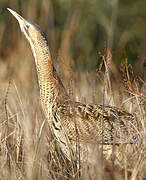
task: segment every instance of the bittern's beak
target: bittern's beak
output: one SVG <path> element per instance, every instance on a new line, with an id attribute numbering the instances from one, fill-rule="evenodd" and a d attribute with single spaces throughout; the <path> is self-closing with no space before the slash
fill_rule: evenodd
<path id="1" fill-rule="evenodd" d="M 17 13 L 11 9 L 9 8 L 6 9 L 17 19 L 17 20 L 20 26 L 22 32 L 27 33 L 27 21 Z"/>

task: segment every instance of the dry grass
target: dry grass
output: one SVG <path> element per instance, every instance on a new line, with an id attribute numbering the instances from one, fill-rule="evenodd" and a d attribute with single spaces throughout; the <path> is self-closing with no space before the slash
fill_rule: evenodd
<path id="1" fill-rule="evenodd" d="M 130 145 L 120 145 L 117 149 L 118 154 L 115 154 L 115 147 L 113 147 L 112 157 L 107 159 L 103 157 L 102 152 L 96 151 L 95 156 L 96 166 L 83 164 L 79 169 L 74 162 L 69 162 L 63 155 L 58 145 L 57 145 L 50 132 L 48 123 L 44 116 L 39 100 L 39 91 L 36 78 L 36 72 L 35 67 L 29 46 L 23 36 L 18 38 L 18 33 L 15 32 L 17 24 L 12 24 L 12 34 L 13 48 L 8 48 L 3 57 L 4 61 L 0 60 L 0 142 L 0 179 L 39 179 L 89 179 L 126 180 L 141 180 L 146 178 L 146 135 L 145 102 L 146 94 L 145 90 L 146 86 L 144 81 L 134 75 L 132 68 L 127 62 L 121 66 L 121 74 L 117 72 L 116 68 L 113 63 L 111 53 L 105 51 L 104 55 L 99 54 L 101 58 L 100 64 L 96 71 L 91 73 L 86 73 L 78 69 L 74 72 L 72 68 L 73 58 L 69 49 L 74 30 L 69 22 L 73 21 L 77 26 L 79 20 L 75 21 L 78 11 L 74 11 L 68 18 L 64 32 L 66 39 L 62 35 L 62 41 L 58 58 L 57 64 L 59 63 L 57 70 L 62 71 L 60 69 L 67 70 L 60 74 L 69 93 L 77 100 L 82 102 L 108 104 L 116 106 L 133 114 L 137 117 L 138 125 L 136 128 L 139 135 L 139 140 L 138 144 Z M 42 2 L 40 13 L 40 17 L 44 17 L 44 13 L 48 14 L 51 10 L 51 5 L 48 10 Z M 54 31 L 53 27 L 50 32 L 51 50 L 55 50 L 53 37 Z M 25 7 L 31 17 L 35 17 L 34 11 L 30 10 L 29 7 Z M 1 32 L 6 28 L 1 26 Z M 112 76 L 117 78 L 111 81 Z M 66 32 L 66 29 L 70 29 L 70 32 Z M 14 42 L 15 38 L 18 40 Z"/>
<path id="2" fill-rule="evenodd" d="M 120 90 L 117 86 L 114 91 L 112 90 L 112 94 L 107 92 L 108 86 L 104 83 L 97 87 L 94 85 L 94 92 L 88 91 L 92 102 L 97 100 L 101 101 L 104 96 L 104 102 L 119 106 L 123 109 L 126 109 L 137 116 L 138 125 L 137 129 L 140 137 L 138 144 L 132 145 L 121 145 L 118 148 L 118 154 L 114 155 L 114 159 L 111 157 L 107 159 L 102 156 L 99 152 L 95 152 L 96 165 L 91 165 L 89 166 L 85 164 L 78 169 L 75 164 L 75 162 L 70 162 L 64 157 L 55 141 L 51 135 L 47 121 L 44 116 L 40 105 L 38 92 L 32 91 L 34 93 L 24 92 L 20 90 L 12 79 L 5 88 L 1 89 L 0 110 L 0 165 L 0 179 L 23 179 L 122 179 L 132 179 L 130 180 L 139 179 L 144 179 L 146 176 L 145 164 L 146 166 L 145 131 L 145 110 L 144 108 L 145 98 L 144 94 L 140 92 L 135 78 L 135 84 L 130 82 L 134 80 L 134 75 L 129 75 L 128 65 L 126 64 L 122 69 L 124 80 L 122 81 L 127 88 L 126 93 L 124 93 L 124 88 Z M 92 76 L 81 74 L 81 77 L 86 85 L 86 89 L 89 90 L 89 87 Z M 97 77 L 101 79 L 107 75 L 98 71 L 98 70 Z M 79 86 L 83 86 L 82 82 L 76 81 L 76 86 L 82 91 Z M 83 101 L 88 101 L 89 99 L 84 99 L 79 95 L 77 97 Z M 101 99 L 95 97 L 100 93 Z M 103 89 L 106 89 L 107 93 L 103 93 Z M 113 155 L 114 153 L 114 147 L 113 149 Z"/>

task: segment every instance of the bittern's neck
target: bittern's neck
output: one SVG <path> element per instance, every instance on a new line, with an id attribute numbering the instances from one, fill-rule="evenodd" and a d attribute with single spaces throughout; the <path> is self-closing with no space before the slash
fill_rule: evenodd
<path id="1" fill-rule="evenodd" d="M 49 110 L 47 109 L 52 105 L 57 105 L 55 104 L 63 103 L 62 101 L 68 100 L 69 98 L 62 83 L 57 74 L 52 62 L 49 51 L 49 46 L 48 48 L 47 44 L 43 44 L 39 42 L 38 43 L 34 45 L 34 50 L 33 48 L 35 59 L 38 76 L 39 85 L 40 89 L 40 94 L 41 102 L 45 111 Z"/>

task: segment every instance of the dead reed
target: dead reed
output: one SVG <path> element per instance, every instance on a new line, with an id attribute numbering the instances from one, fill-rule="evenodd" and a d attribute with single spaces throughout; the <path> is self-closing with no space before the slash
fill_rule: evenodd
<path id="1" fill-rule="evenodd" d="M 118 86 L 115 90 L 111 89 L 112 94 L 104 93 L 102 85 L 93 88 L 96 94 L 101 93 L 104 98 L 105 102 L 109 102 L 113 105 L 118 105 L 123 109 L 135 114 L 137 117 L 138 125 L 137 129 L 139 136 L 139 140 L 138 144 L 132 145 L 120 145 L 118 152 L 114 157 L 114 159 L 105 159 L 99 151 L 95 156 L 97 162 L 96 165 L 89 167 L 85 164 L 78 169 L 75 165 L 75 162 L 70 162 L 64 157 L 55 141 L 49 132 L 49 128 L 46 120 L 43 114 L 39 101 L 38 95 L 35 91 L 31 95 L 22 93 L 13 80 L 8 83 L 6 88 L 1 89 L 0 108 L 0 179 L 9 179 L 10 177 L 13 179 L 83 179 L 142 179 L 146 176 L 145 166 L 146 164 L 145 137 L 145 97 L 144 93 L 140 92 L 140 88 L 137 83 L 139 82 L 133 74 L 130 74 L 133 68 L 126 62 L 121 68 L 122 74 L 120 87 L 123 86 L 122 90 Z M 99 68 L 96 77 L 105 79 L 106 72 L 99 73 Z M 87 75 L 89 79 L 93 76 Z M 115 102 L 121 100 L 120 104 Z M 116 85 L 110 85 L 111 88 Z M 93 99 L 96 95 L 94 93 Z M 83 78 L 83 74 L 80 76 Z M 113 153 L 114 155 L 114 148 Z"/>
<path id="2" fill-rule="evenodd" d="M 134 114 L 137 118 L 138 126 L 136 127 L 139 138 L 138 143 L 133 145 L 121 145 L 118 147 L 118 154 L 115 154 L 115 147 L 113 147 L 113 156 L 107 159 L 103 156 L 102 152 L 97 149 L 95 153 L 95 157 L 96 165 L 92 165 L 88 166 L 85 164 L 78 168 L 74 162 L 69 162 L 63 155 L 59 147 L 50 133 L 48 125 L 39 102 L 39 92 L 36 77 L 36 72 L 33 60 L 29 46 L 21 35 L 15 31 L 16 24 L 12 24 L 12 34 L 7 32 L 7 38 L 12 40 L 11 47 L 7 44 L 0 47 L 2 53 L 0 63 L 0 152 L 0 179 L 44 179 L 84 179 L 101 180 L 99 179 L 116 180 L 140 180 L 145 179 L 146 175 L 146 117 L 145 119 L 146 105 L 146 85 L 143 78 L 136 76 L 131 65 L 128 64 L 127 58 L 121 66 L 121 72 L 120 74 L 114 65 L 111 52 L 105 49 L 103 54 L 99 54 L 100 58 L 97 69 L 92 72 L 85 73 L 78 67 L 75 71 L 73 67 L 73 57 L 70 51 L 71 38 L 74 36 L 75 28 L 79 23 L 77 17 L 81 15 L 75 10 L 77 6 L 74 7 L 73 11 L 69 14 L 62 38 L 61 45 L 59 55 L 56 52 L 55 40 L 59 41 L 59 32 L 55 29 L 53 21 L 53 8 L 51 2 L 47 9 L 44 2 L 37 8 L 35 3 L 33 12 L 30 8 L 31 6 L 26 3 L 24 8 L 33 19 L 38 19 L 42 28 L 47 30 L 47 34 L 50 34 L 50 46 L 54 59 L 57 59 L 57 65 L 64 83 L 72 97 L 82 102 L 108 104 L 113 105 Z M 6 27 L 2 24 L 0 30 L 1 34 L 6 34 L 7 23 Z M 49 18 L 50 25 L 45 25 L 43 20 L 44 16 Z M 79 63 L 84 56 L 81 53 L 78 59 Z M 40 9 L 35 15 L 36 9 Z M 2 42 L 7 40 L 0 38 Z M 61 69 L 67 70 L 61 73 Z M 69 24 L 72 20 L 73 24 Z M 120 46 L 124 46 L 122 43 Z M 55 33 L 57 34 L 55 38 Z M 11 76 L 10 83 L 9 80 Z"/>

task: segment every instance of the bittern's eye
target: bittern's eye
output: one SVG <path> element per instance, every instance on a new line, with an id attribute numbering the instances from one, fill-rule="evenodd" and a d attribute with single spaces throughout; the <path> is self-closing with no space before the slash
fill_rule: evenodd
<path id="1" fill-rule="evenodd" d="M 29 31 L 29 25 L 26 25 L 24 28 L 26 33 L 29 35 L 28 29 Z"/>
<path id="2" fill-rule="evenodd" d="M 27 29 L 29 29 L 29 25 L 26 25 Z"/>

